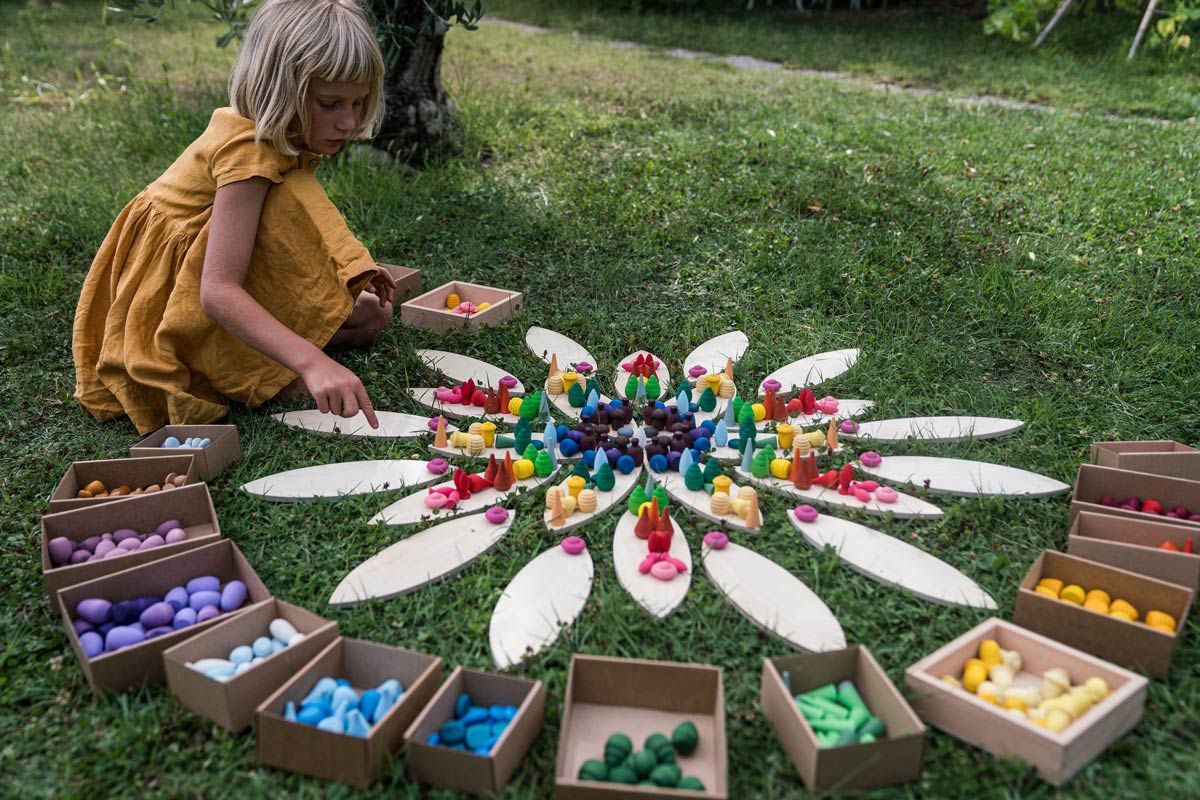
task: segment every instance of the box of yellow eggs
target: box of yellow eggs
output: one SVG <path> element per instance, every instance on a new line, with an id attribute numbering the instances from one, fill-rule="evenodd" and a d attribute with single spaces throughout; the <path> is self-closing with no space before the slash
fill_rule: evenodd
<path id="1" fill-rule="evenodd" d="M 1148 682 L 1141 676 L 1003 620 L 991 618 L 909 667 L 905 674 L 912 707 L 922 719 L 956 737 L 1001 757 L 1016 757 L 1035 767 L 1044 780 L 1060 786 L 1141 720 Z"/>
<path id="2" fill-rule="evenodd" d="M 1154 678 L 1165 679 L 1194 595 L 1189 588 L 1057 551 L 1045 551 L 1032 566 L 1019 587 L 1013 619 L 1015 623 L 1116 664 L 1142 670 Z"/>

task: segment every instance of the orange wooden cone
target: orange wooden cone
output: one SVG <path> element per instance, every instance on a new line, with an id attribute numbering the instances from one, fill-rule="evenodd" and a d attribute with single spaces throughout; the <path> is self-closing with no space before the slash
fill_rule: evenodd
<path id="1" fill-rule="evenodd" d="M 807 459 L 805 462 L 805 470 L 806 476 L 810 481 L 815 479 L 821 474 L 817 464 L 816 455 L 811 449 Z"/>
<path id="2" fill-rule="evenodd" d="M 548 375 L 548 379 L 554 376 L 559 370 L 556 354 L 552 353 L 549 365 Z"/>
<path id="3" fill-rule="evenodd" d="M 509 411 L 510 398 L 507 385 L 501 383 L 498 392 L 498 397 L 499 413 L 505 414 Z"/>
<path id="4" fill-rule="evenodd" d="M 497 475 L 500 470 L 499 464 L 497 463 L 494 452 L 489 457 L 488 463 L 483 476 L 488 480 L 494 482 Z"/>
<path id="5" fill-rule="evenodd" d="M 803 475 L 803 458 L 800 456 L 797 448 L 793 448 L 791 461 L 789 470 L 788 481 L 795 484 L 798 476 Z"/>
<path id="6" fill-rule="evenodd" d="M 838 433 L 837 429 L 838 425 L 836 418 L 831 418 L 826 436 L 826 448 L 831 452 L 838 447 Z"/>
<path id="7" fill-rule="evenodd" d="M 727 363 L 723 374 L 731 380 L 733 380 L 733 367 L 731 358 L 727 358 Z"/>
<path id="8" fill-rule="evenodd" d="M 750 500 L 749 508 L 745 519 L 745 523 L 749 528 L 757 529 L 761 527 L 762 521 L 756 493 Z"/>
<path id="9" fill-rule="evenodd" d="M 773 414 L 774 410 L 776 394 L 776 390 L 767 390 L 764 397 L 763 404 L 768 414 Z"/>
<path id="10" fill-rule="evenodd" d="M 777 395 L 775 401 L 772 417 L 776 422 L 785 422 L 788 418 L 785 400 Z"/>
<path id="11" fill-rule="evenodd" d="M 657 497 L 651 497 L 650 500 L 649 513 L 652 529 L 657 530 L 658 526 L 660 512 Z"/>
<path id="12" fill-rule="evenodd" d="M 643 508 L 634 529 L 634 534 L 640 539 L 648 539 L 650 535 L 655 529 L 650 517 L 650 512 L 649 508 Z"/>
<path id="13" fill-rule="evenodd" d="M 493 389 L 489 386 L 485 406 L 485 413 L 492 414 L 496 414 L 501 412 L 498 396 L 495 393 Z"/>
<path id="14" fill-rule="evenodd" d="M 656 529 L 657 531 L 669 533 L 673 531 L 669 513 L 669 507 L 667 507 L 662 510 Z"/>
<path id="15" fill-rule="evenodd" d="M 444 448 L 448 447 L 448 443 L 445 418 L 439 415 L 435 434 L 434 447 Z"/>
<path id="16" fill-rule="evenodd" d="M 562 491 L 552 493 L 551 518 L 551 523 L 552 527 L 561 527 L 566 523 L 565 515 L 562 503 Z"/>

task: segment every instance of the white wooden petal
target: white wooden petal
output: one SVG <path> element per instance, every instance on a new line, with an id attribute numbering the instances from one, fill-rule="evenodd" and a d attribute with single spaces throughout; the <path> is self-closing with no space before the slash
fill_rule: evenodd
<path id="1" fill-rule="evenodd" d="M 382 411 L 376 413 L 380 428 L 371 428 L 363 412 L 347 418 L 313 409 L 273 414 L 272 418 L 288 426 L 314 433 L 352 438 L 374 438 L 413 439 L 434 432 L 428 426 L 429 417 L 405 413 Z M 446 430 L 451 431 L 454 426 L 449 426 Z"/>
<path id="2" fill-rule="evenodd" d="M 670 375 L 666 362 L 654 354 L 644 350 L 638 350 L 621 359 L 615 373 L 614 380 L 614 387 L 617 394 L 621 399 L 628 399 L 630 395 L 626 395 L 624 390 L 630 374 L 621 365 L 633 361 L 640 355 L 649 355 L 660 364 L 655 373 L 664 392 L 670 389 Z M 671 396 L 662 395 L 658 398 L 665 403 L 671 401 Z"/>
<path id="3" fill-rule="evenodd" d="M 809 428 L 819 425 L 827 426 L 831 417 L 841 420 L 860 417 L 875 407 L 874 401 L 860 399 L 839 399 L 838 411 L 831 416 L 819 411 L 811 415 L 799 414 L 793 417 L 789 417 L 788 422 L 794 426 Z M 774 420 L 764 420 L 755 424 L 762 430 L 771 424 Z M 845 435 L 839 432 L 839 436 Z"/>
<path id="4" fill-rule="evenodd" d="M 862 423 L 857 434 L 840 434 L 842 438 L 890 442 L 902 442 L 910 438 L 935 442 L 950 442 L 971 439 L 991 439 L 1012 433 L 1023 427 L 1023 421 L 1012 419 L 966 416 L 930 416 L 881 420 Z"/>
<path id="5" fill-rule="evenodd" d="M 781 385 L 780 391 L 788 392 L 796 388 L 812 387 L 845 373 L 856 363 L 859 353 L 858 349 L 852 348 L 821 353 L 801 359 L 784 366 L 769 375 L 759 384 L 758 391 L 760 396 L 766 394 L 761 385 L 771 379 L 779 381 Z"/>
<path id="6" fill-rule="evenodd" d="M 507 376 L 513 377 L 509 371 L 476 358 L 444 351 L 418 348 L 415 352 L 431 369 L 455 381 L 461 382 L 471 380 L 486 387 L 498 388 L 500 379 Z M 513 394 L 524 394 L 524 388 L 519 380 L 509 391 Z"/>
<path id="7" fill-rule="evenodd" d="M 734 471 L 737 477 L 753 484 L 797 498 L 804 502 L 862 511 L 872 516 L 884 516 L 890 512 L 897 518 L 904 519 L 912 518 L 931 519 L 941 517 L 944 513 L 939 507 L 915 497 L 899 492 L 895 503 L 881 503 L 873 497 L 869 502 L 864 503 L 852 495 L 840 495 L 836 489 L 815 485 L 806 490 L 797 489 L 793 484 L 785 480 L 772 477 L 758 479 L 738 468 Z"/>
<path id="8" fill-rule="evenodd" d="M 700 365 L 710 373 L 720 373 L 724 371 L 728 359 L 735 363 L 741 358 L 749 344 L 748 338 L 743 332 L 734 330 L 710 339 L 693 350 L 682 363 L 685 376 L 693 366 Z"/>
<path id="9" fill-rule="evenodd" d="M 663 487 L 674 503 L 686 507 L 694 513 L 706 519 L 732 529 L 756 534 L 761 530 L 746 526 L 744 521 L 731 511 L 725 515 L 714 514 L 711 510 L 711 496 L 704 490 L 691 490 L 686 487 L 683 477 L 676 471 L 656 474 L 656 481 Z M 730 498 L 736 497 L 739 487 L 734 483 L 729 489 Z"/>
<path id="10" fill-rule="evenodd" d="M 425 460 L 367 460 L 319 465 L 280 472 L 248 482 L 241 487 L 243 491 L 273 501 L 286 502 L 399 491 L 424 486 L 439 480 L 442 476 L 429 472 Z"/>
<path id="11" fill-rule="evenodd" d="M 723 463 L 729 463 L 740 464 L 742 460 L 742 454 L 734 447 L 727 446 L 718 447 L 714 445 L 706 454 Z M 786 453 L 779 449 L 777 435 L 763 433 L 757 436 L 755 440 L 770 440 L 771 446 L 775 448 L 779 457 L 790 456 L 790 451 Z M 844 447 L 840 445 L 831 451 L 827 448 L 822 448 L 817 451 L 818 461 L 825 460 L 831 453 L 838 454 L 844 452 Z"/>
<path id="12" fill-rule="evenodd" d="M 730 542 L 721 551 L 703 547 L 702 560 L 705 571 L 714 584 L 738 611 L 757 626 L 782 638 L 795 648 L 815 652 L 844 649 L 846 645 L 845 635 L 835 616 L 817 595 L 795 576 L 773 561 L 749 549 Z"/>
<path id="13" fill-rule="evenodd" d="M 613 490 L 609 492 L 604 492 L 597 489 L 597 509 L 593 512 L 585 513 L 577 510 L 567 517 L 563 525 L 558 527 L 552 526 L 552 515 L 549 509 L 545 509 L 543 516 L 544 523 L 551 532 L 562 533 L 572 530 L 589 522 L 626 498 L 643 477 L 642 469 L 638 468 L 626 475 L 614 470 L 615 483 Z"/>
<path id="14" fill-rule="evenodd" d="M 481 407 L 472 405 L 438 402 L 436 395 L 436 389 L 431 387 L 418 387 L 408 389 L 410 395 L 420 404 L 425 406 L 449 419 L 485 419 L 510 425 L 515 425 L 519 417 L 506 411 L 498 414 L 485 414 Z"/>
<path id="15" fill-rule="evenodd" d="M 801 522 L 790 510 L 787 515 L 791 523 L 809 543 L 818 548 L 833 547 L 842 559 L 858 572 L 887 585 L 909 591 L 921 598 L 938 603 L 996 610 L 997 604 L 979 585 L 950 565 L 907 543 L 861 524 L 822 513 L 814 522 Z"/>
<path id="16" fill-rule="evenodd" d="M 965 497 L 996 496 L 1048 497 L 1070 491 L 1070 485 L 1033 472 L 998 464 L 961 459 L 918 456 L 885 456 L 877 467 L 867 467 L 857 463 L 857 469 L 885 481 L 925 488 L 929 491 Z"/>
<path id="17" fill-rule="evenodd" d="M 525 340 L 528 348 L 539 358 L 549 364 L 552 354 L 561 369 L 567 370 L 572 363 L 588 362 L 596 368 L 597 362 L 587 349 L 568 336 L 546 328 L 534 326 L 528 329 Z"/>
<path id="18" fill-rule="evenodd" d="M 332 606 L 349 606 L 370 599 L 384 599 L 410 593 L 458 571 L 503 539 L 512 526 L 515 516 L 511 511 L 508 520 L 499 524 L 493 524 L 480 514 L 453 519 L 395 543 L 361 564 L 343 579 L 334 591 L 329 602 Z"/>
<path id="19" fill-rule="evenodd" d="M 471 456 L 465 447 L 436 447 L 431 443 L 428 448 L 430 452 L 446 457 L 464 457 L 481 459 L 486 461 L 490 456 L 494 455 L 498 461 L 503 462 L 506 453 L 511 455 L 514 461 L 519 459 L 523 456 L 513 448 L 484 447 L 483 451 L 477 456 Z M 578 452 L 569 457 L 565 457 L 560 453 L 556 452 L 557 463 L 573 463 L 581 458 L 582 454 Z"/>
<path id="20" fill-rule="evenodd" d="M 478 511 L 502 502 L 505 498 L 517 493 L 535 488 L 552 480 L 556 477 L 552 474 L 546 477 L 533 476 L 527 479 L 518 481 L 506 492 L 498 492 L 494 489 L 490 488 L 474 493 L 468 498 L 459 501 L 454 509 L 431 509 L 426 506 L 423 499 L 426 492 L 418 492 L 407 496 L 388 506 L 370 519 L 370 524 L 385 525 L 392 527 L 415 524 L 431 518 L 443 519 Z M 453 481 L 445 481 L 437 486 L 453 487 Z"/>
<path id="21" fill-rule="evenodd" d="M 647 541 L 636 537 L 634 530 L 638 519 L 629 513 L 622 513 L 613 536 L 613 555 L 615 572 L 620 583 L 633 598 L 652 615 L 658 618 L 664 618 L 674 611 L 685 599 L 691 581 L 692 561 L 690 551 L 682 530 L 677 522 L 672 518 L 673 534 L 669 555 L 686 564 L 688 569 L 669 581 L 663 581 L 638 571 L 638 567 L 648 554 Z"/>
<path id="22" fill-rule="evenodd" d="M 543 395 L 553 407 L 557 409 L 562 415 L 571 420 L 579 420 L 582 408 L 576 408 L 570 405 L 568 394 L 564 392 L 558 395 L 550 394 L 548 385 L 543 385 Z M 603 394 L 598 392 L 599 399 L 603 403 L 611 402 L 611 398 Z M 584 394 L 590 393 L 592 387 L 590 384 L 589 387 Z"/>
<path id="23" fill-rule="evenodd" d="M 489 643 L 495 667 L 503 670 L 520 663 L 554 642 L 559 636 L 563 627 L 571 624 L 583 609 L 591 590 L 594 570 L 592 558 L 587 549 L 576 555 L 567 554 L 557 543 L 525 565 L 504 590 L 493 611 L 489 627 Z"/>

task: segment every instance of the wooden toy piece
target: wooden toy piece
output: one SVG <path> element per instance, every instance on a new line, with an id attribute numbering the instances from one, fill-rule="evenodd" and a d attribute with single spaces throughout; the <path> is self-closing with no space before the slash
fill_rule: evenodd
<path id="1" fill-rule="evenodd" d="M 862 423 L 855 434 L 842 433 L 842 437 L 849 439 L 896 442 L 902 442 L 910 438 L 934 442 L 951 442 L 969 439 L 989 439 L 1006 435 L 1021 429 L 1024 424 L 1021 420 L 984 417 L 962 416 L 932 416 L 890 419 Z"/>
<path id="2" fill-rule="evenodd" d="M 565 392 L 561 394 L 551 394 L 549 391 L 549 380 L 547 382 L 546 390 L 543 395 L 547 400 L 549 404 L 559 411 L 563 416 L 570 420 L 578 420 L 582 409 L 574 407 L 570 404 L 568 394 Z M 598 393 L 601 403 L 607 403 L 611 402 L 611 398 L 606 395 Z M 587 394 L 591 391 L 593 384 L 589 382 L 587 388 Z"/>
<path id="3" fill-rule="evenodd" d="M 630 354 L 620 361 L 620 365 L 626 364 L 637 361 L 640 356 L 643 360 L 648 357 L 659 363 L 658 368 L 651 373 L 659 382 L 662 392 L 659 398 L 665 402 L 669 401 L 672 397 L 667 393 L 670 385 L 670 373 L 665 363 L 661 359 L 645 350 L 640 350 Z M 626 384 L 631 373 L 625 370 L 624 366 L 618 366 L 614 378 L 614 386 L 619 397 L 623 399 L 629 399 L 629 395 L 625 393 Z"/>
<path id="4" fill-rule="evenodd" d="M 763 383 L 772 379 L 781 383 L 781 391 L 788 392 L 794 389 L 814 386 L 838 376 L 849 370 L 857 361 L 859 350 L 851 348 L 817 354 L 791 363 L 774 371 L 760 382 L 758 389 L 758 396 L 764 395 Z"/>
<path id="5" fill-rule="evenodd" d="M 370 599 L 385 599 L 412 592 L 460 570 L 506 536 L 516 516 L 510 512 L 504 522 L 497 524 L 488 520 L 483 513 L 450 520 L 395 543 L 361 564 L 343 579 L 331 595 L 329 603 L 334 606 L 348 606 Z"/>
<path id="6" fill-rule="evenodd" d="M 752 484 L 811 502 L 829 506 L 835 506 L 861 510 L 870 515 L 883 516 L 891 512 L 899 519 L 915 518 L 930 519 L 941 517 L 944 513 L 937 506 L 912 496 L 897 492 L 896 502 L 884 503 L 873 497 L 864 503 L 852 494 L 840 495 L 836 487 L 837 472 L 833 472 L 834 478 L 832 489 L 815 483 L 808 489 L 798 489 L 786 481 L 774 478 L 756 479 L 750 472 L 737 468 L 735 473 L 739 479 Z"/>
<path id="7" fill-rule="evenodd" d="M 740 359 L 749 345 L 748 337 L 740 331 L 734 330 L 708 340 L 694 349 L 683 361 L 683 369 L 685 373 L 694 366 L 701 366 L 709 373 L 716 373 L 725 368 L 732 370 L 732 363 Z"/>
<path id="8" fill-rule="evenodd" d="M 874 408 L 874 401 L 859 399 L 838 399 L 838 410 L 832 415 L 816 409 L 810 414 L 801 413 L 796 416 L 789 416 L 788 421 L 797 428 L 807 427 L 833 419 L 848 419 L 862 416 Z M 772 424 L 771 419 L 766 419 L 756 424 L 761 428 L 765 428 Z M 846 436 L 842 432 L 838 436 Z"/>
<path id="9" fill-rule="evenodd" d="M 544 521 L 547 528 L 557 533 L 565 533 L 589 522 L 615 505 L 621 504 L 642 478 L 642 471 L 640 467 L 627 474 L 615 472 L 615 484 L 613 490 L 608 492 L 596 491 L 597 506 L 593 512 L 587 512 L 578 507 L 574 513 L 566 517 L 563 525 L 559 527 L 552 526 L 552 512 L 547 508 L 544 514 Z"/>
<path id="10" fill-rule="evenodd" d="M 450 379 L 460 383 L 470 380 L 484 387 L 496 386 L 502 377 L 511 376 L 511 373 L 496 366 L 475 358 L 445 351 L 417 348 L 416 353 L 427 366 Z M 524 394 L 525 390 L 519 379 L 511 390 L 517 394 Z"/>
<path id="11" fill-rule="evenodd" d="M 858 466 L 864 473 L 891 483 L 908 484 L 934 492 L 966 497 L 998 496 L 1047 497 L 1071 491 L 1069 485 L 1042 475 L 1009 466 L 971 460 L 917 456 L 887 456 L 875 467 Z"/>
<path id="12" fill-rule="evenodd" d="M 723 373 L 725 377 L 732 381 L 734 379 L 733 370 L 733 358 L 727 358 L 725 367 Z"/>
<path id="13" fill-rule="evenodd" d="M 507 394 L 506 387 L 501 385 L 498 393 L 500 400 L 500 413 L 487 413 L 483 407 L 459 403 L 442 403 L 437 398 L 436 389 L 432 387 L 423 387 L 409 388 L 408 393 L 416 402 L 449 419 L 483 419 L 513 425 L 519 420 L 518 416 L 507 411 L 507 405 L 502 401 Z"/>
<path id="14" fill-rule="evenodd" d="M 569 626 L 583 610 L 592 587 L 594 567 L 590 553 L 585 549 L 576 554 L 567 553 L 561 544 L 555 544 L 526 564 L 503 591 L 493 611 L 489 626 L 489 646 L 497 669 L 507 669 L 534 655 L 557 639 L 564 627 Z"/>
<path id="15" fill-rule="evenodd" d="M 552 353 L 549 362 L 548 379 L 560 371 L 556 355 Z"/>
<path id="16" fill-rule="evenodd" d="M 391 526 L 391 527 L 415 524 L 434 517 L 441 518 L 463 515 L 486 508 L 500 502 L 513 493 L 535 488 L 553 480 L 554 471 L 549 476 L 540 477 L 535 475 L 523 480 L 514 482 L 508 491 L 499 491 L 492 487 L 473 492 L 469 498 L 461 499 L 453 509 L 442 508 L 435 510 L 428 508 L 424 501 L 424 493 L 418 492 L 409 495 L 386 507 L 369 520 L 370 524 Z M 448 480 L 433 488 L 447 487 L 454 488 L 453 480 Z"/>
<path id="17" fill-rule="evenodd" d="M 745 520 L 746 526 L 756 531 L 761 529 L 762 523 L 761 513 L 759 507 L 757 491 L 749 499 L 749 508 Z"/>
<path id="18" fill-rule="evenodd" d="M 436 448 L 449 448 L 447 437 L 446 424 L 445 418 L 439 415 L 437 419 L 437 425 L 433 445 Z"/>
<path id="19" fill-rule="evenodd" d="M 884 584 L 908 591 L 931 602 L 985 609 L 997 609 L 996 601 L 976 583 L 951 565 L 905 542 L 863 525 L 822 513 L 814 522 L 801 522 L 789 511 L 788 520 L 811 545 L 821 551 L 828 544 L 855 570 Z"/>
<path id="20" fill-rule="evenodd" d="M 687 569 L 668 581 L 659 580 L 651 575 L 640 573 L 638 567 L 648 554 L 646 541 L 634 535 L 633 530 L 637 521 L 632 514 L 622 513 L 613 536 L 613 564 L 619 582 L 634 599 L 654 617 L 665 618 L 679 606 L 686 596 L 691 580 L 692 561 L 686 538 L 678 523 L 672 520 L 672 538 L 669 555 L 685 564 Z"/>
<path id="21" fill-rule="evenodd" d="M 425 486 L 443 477 L 429 471 L 426 460 L 372 460 L 336 463 L 301 468 L 274 474 L 248 482 L 241 487 L 244 492 L 277 502 L 289 502 L 351 496 L 382 492 L 393 492 Z"/>
<path id="22" fill-rule="evenodd" d="M 361 412 L 352 417 L 347 418 L 313 409 L 273 414 L 272 418 L 285 425 L 313 433 L 354 438 L 414 439 L 429 434 L 428 417 L 412 414 L 383 411 L 376 412 L 380 428 L 371 428 L 365 417 Z"/>
<path id="23" fill-rule="evenodd" d="M 562 364 L 575 364 L 586 362 L 595 366 L 597 362 L 587 349 L 572 339 L 558 332 L 545 328 L 535 326 L 528 328 L 525 339 L 527 346 L 533 354 L 549 364 L 551 355 L 555 355 L 562 360 Z"/>
<path id="24" fill-rule="evenodd" d="M 703 548 L 702 561 L 705 572 L 713 583 L 737 610 L 758 627 L 777 635 L 796 648 L 816 652 L 842 649 L 846 647 L 845 635 L 835 616 L 819 597 L 801 581 L 781 566 L 750 549 L 729 542 L 723 549 Z"/>
<path id="25" fill-rule="evenodd" d="M 838 422 L 836 418 L 830 418 L 828 429 L 826 435 L 826 440 L 825 447 L 831 451 L 835 451 L 839 449 L 838 436 Z"/>
<path id="26" fill-rule="evenodd" d="M 549 493 L 551 498 L 551 506 L 549 509 L 550 524 L 552 528 L 559 529 L 565 524 L 566 518 L 563 507 L 561 491 L 554 491 Z"/>

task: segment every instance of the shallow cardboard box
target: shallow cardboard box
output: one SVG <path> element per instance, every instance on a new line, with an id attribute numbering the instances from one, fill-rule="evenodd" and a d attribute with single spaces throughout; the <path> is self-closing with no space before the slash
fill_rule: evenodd
<path id="1" fill-rule="evenodd" d="M 905 677 L 913 707 L 922 719 L 949 734 L 1000 757 L 1015 757 L 1035 767 L 1043 779 L 1059 787 L 1141 720 L 1148 686 L 1145 678 L 1003 620 L 991 618 L 907 668 Z M 966 661 L 977 656 L 979 644 L 986 639 L 996 640 L 1001 648 L 1018 651 L 1024 661 L 1023 671 L 1038 676 L 1052 667 L 1065 667 L 1074 683 L 1095 676 L 1103 678 L 1109 686 L 1110 694 L 1060 733 L 1054 733 L 941 680 L 943 675 L 961 676 Z"/>
<path id="2" fill-rule="evenodd" d="M 1200 553 L 1184 553 L 1185 540 L 1192 539 L 1193 547 L 1200 546 L 1200 533 L 1189 526 L 1171 524 L 1170 520 L 1143 514 L 1144 519 L 1134 519 L 1083 511 L 1076 515 L 1068 534 L 1068 554 L 1117 567 L 1182 586 L 1195 592 L 1200 586 Z M 1164 541 L 1170 541 L 1180 548 L 1179 552 L 1160 549 Z"/>
<path id="3" fill-rule="evenodd" d="M 267 599 L 191 638 L 165 651 L 163 656 L 168 686 L 184 707 L 235 733 L 247 728 L 253 721 L 257 706 L 330 644 L 338 635 L 337 623 L 318 616 L 302 608 L 274 599 Z M 269 625 L 275 618 L 283 618 L 305 635 L 304 639 L 268 657 L 250 669 L 223 682 L 209 677 L 189 667 L 187 663 L 206 658 L 228 658 L 230 651 L 241 645 L 250 645 L 260 636 L 270 636 Z"/>
<path id="4" fill-rule="evenodd" d="M 1154 515 L 1102 505 L 1099 501 L 1105 495 L 1110 495 L 1119 502 L 1131 496 L 1138 496 L 1142 501 L 1152 497 L 1168 509 L 1182 504 L 1194 513 L 1200 513 L 1200 482 L 1094 465 L 1082 464 L 1078 470 L 1070 511 L 1071 523 L 1080 511 L 1088 511 L 1135 519 L 1167 519 L 1173 524 L 1181 524 L 1200 533 L 1200 522 L 1190 522 L 1186 520 L 1172 520 Z"/>
<path id="5" fill-rule="evenodd" d="M 52 602 L 57 591 L 67 586 L 95 579 L 218 541 L 221 534 L 207 485 L 198 483 L 182 487 L 170 492 L 116 499 L 112 502 L 93 507 L 61 512 L 44 516 L 41 521 L 42 543 L 42 569 L 47 593 Z M 121 528 L 128 528 L 147 533 L 169 519 L 178 519 L 188 537 L 183 541 L 121 556 L 73 565 L 53 567 L 50 560 L 48 544 L 51 539 L 65 537 L 76 542 Z"/>
<path id="6" fill-rule="evenodd" d="M 1035 561 L 1019 587 L 1013 618 L 1014 623 L 1116 664 L 1142 670 L 1154 678 L 1165 679 L 1193 597 L 1190 589 L 1068 554 L 1047 550 Z M 1142 618 L 1151 609 L 1169 613 L 1177 622 L 1177 633 L 1173 635 L 1147 626 L 1087 609 L 1073 603 L 1039 594 L 1033 589 L 1042 577 L 1062 579 L 1065 585 L 1076 584 L 1087 590 L 1102 589 L 1113 599 L 1124 599 L 1135 607 Z"/>
<path id="7" fill-rule="evenodd" d="M 184 453 L 153 458 L 131 458 L 73 462 L 69 467 L 50 497 L 50 511 L 54 513 L 78 508 L 91 507 L 121 499 L 127 496 L 88 498 L 76 497 L 79 491 L 92 481 L 99 480 L 110 490 L 122 485 L 138 488 L 162 483 L 165 477 L 171 473 L 184 474 L 185 485 L 197 483 L 198 475 L 194 457 L 189 450 Z"/>
<path id="8" fill-rule="evenodd" d="M 726 740 L 722 669 L 706 665 L 578 655 L 572 657 L 567 684 L 555 773 L 555 800 L 626 800 L 686 797 L 707 800 L 723 800 L 728 797 Z M 616 731 L 630 736 L 636 751 L 650 734 L 661 733 L 669 738 L 677 725 L 691 719 L 699 734 L 698 748 L 691 756 L 676 758 L 683 776 L 695 776 L 706 786 L 705 791 L 666 789 L 581 780 L 577 778 L 581 766 L 589 759 L 603 759 L 605 741 Z"/>
<path id="9" fill-rule="evenodd" d="M 258 761 L 266 765 L 365 788 L 374 781 L 390 757 L 402 746 L 408 726 L 433 695 L 442 676 L 444 662 L 438 657 L 357 639 L 338 637 L 257 708 L 256 719 Z M 329 732 L 283 719 L 287 701 L 299 702 L 322 677 L 345 678 L 358 691 L 375 688 L 388 679 L 399 679 L 405 690 L 403 696 L 371 730 L 366 738 Z"/>
<path id="10" fill-rule="evenodd" d="M 404 303 L 401 307 L 401 319 L 406 326 L 436 331 L 461 330 L 476 331 L 479 327 L 498 325 L 523 309 L 523 293 L 459 281 L 451 281 Z M 446 299 L 450 293 L 458 294 L 461 302 L 470 302 L 476 305 L 488 302 L 490 307 L 470 315 L 459 314 L 446 307 Z"/>
<path id="11" fill-rule="evenodd" d="M 118 692 L 133 688 L 144 682 L 165 682 L 165 673 L 162 655 L 165 650 L 228 619 L 230 614 L 241 614 L 250 605 L 270 598 L 269 592 L 236 546 L 229 539 L 219 541 L 97 579 L 64 588 L 56 594 L 57 608 L 63 619 L 69 641 L 89 683 L 98 692 Z M 105 653 L 89 660 L 84 654 L 71 623 L 77 603 L 88 598 L 100 598 L 118 602 L 150 594 L 162 596 L 173 587 L 186 584 L 191 578 L 215 574 L 223 583 L 235 579 L 244 582 L 249 590 L 246 605 L 235 611 L 111 653 Z"/>
<path id="12" fill-rule="evenodd" d="M 1200 481 L 1200 451 L 1172 440 L 1150 441 L 1097 442 L 1091 445 L 1091 461 L 1097 465 L 1132 471 L 1151 473 L 1172 477 Z"/>
<path id="13" fill-rule="evenodd" d="M 760 705 L 809 791 L 864 789 L 916 780 L 921 774 L 925 727 L 866 647 L 856 646 L 841 650 L 764 659 L 761 682 Z M 852 681 L 870 711 L 885 724 L 888 736 L 875 742 L 828 748 L 821 748 L 814 732 L 795 704 L 794 695 L 848 679 Z M 781 675 L 788 673 L 790 688 Z"/>
<path id="14" fill-rule="evenodd" d="M 415 780 L 431 785 L 451 788 L 479 796 L 501 793 L 543 727 L 545 716 L 545 692 L 542 683 L 499 674 L 469 670 L 457 667 L 405 733 L 408 753 L 408 773 Z M 437 732 L 454 717 L 454 705 L 463 692 L 470 694 L 477 706 L 495 705 L 516 706 L 519 710 L 487 757 L 438 745 L 426 744 L 429 734 Z"/>
<path id="15" fill-rule="evenodd" d="M 381 263 L 377 263 L 378 267 L 388 272 L 396 282 L 393 304 L 395 306 L 410 298 L 421 294 L 422 282 L 420 270 L 402 266 Z"/>
<path id="16" fill-rule="evenodd" d="M 228 466 L 241 458 L 242 452 L 236 426 L 232 425 L 209 424 L 205 425 L 167 425 L 131 447 L 130 454 L 134 458 L 157 457 L 174 454 L 191 454 L 195 456 L 197 473 L 200 479 L 206 481 L 211 480 Z M 203 448 L 164 448 L 160 445 L 169 436 L 174 436 L 182 442 L 191 437 L 211 438 L 211 444 Z"/>

